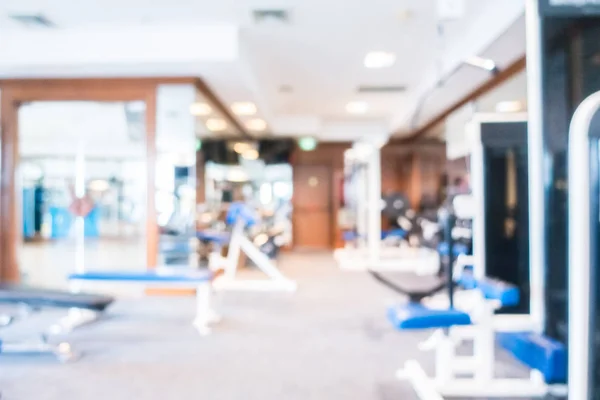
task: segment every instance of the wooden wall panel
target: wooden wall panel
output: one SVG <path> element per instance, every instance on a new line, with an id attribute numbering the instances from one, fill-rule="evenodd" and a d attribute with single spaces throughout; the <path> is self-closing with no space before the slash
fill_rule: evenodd
<path id="1" fill-rule="evenodd" d="M 19 278 L 19 271 L 17 261 L 17 242 L 19 238 L 17 206 L 16 195 L 17 191 L 15 175 L 15 166 L 18 162 L 19 151 L 18 146 L 18 107 L 13 92 L 8 89 L 2 89 L 0 94 L 1 98 L 0 114 L 1 146 L 0 166 L 1 170 L 0 195 L 0 282 L 17 282 Z"/>

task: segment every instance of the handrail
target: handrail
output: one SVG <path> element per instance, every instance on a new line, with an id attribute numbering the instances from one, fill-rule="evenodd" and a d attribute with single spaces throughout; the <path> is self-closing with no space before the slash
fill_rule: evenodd
<path id="1" fill-rule="evenodd" d="M 590 257 L 591 251 L 590 234 L 591 230 L 590 189 L 590 142 L 589 133 L 592 120 L 594 116 L 600 108 L 600 92 L 596 92 L 584 100 L 575 111 L 570 125 L 569 136 L 568 161 L 568 178 L 569 184 L 568 203 L 568 263 L 569 285 L 568 304 L 569 315 L 568 319 L 569 333 L 568 337 L 569 363 L 568 381 L 569 387 L 569 399 L 585 400 L 590 399 L 590 372 L 589 368 L 590 358 L 589 352 L 594 343 L 590 339 L 590 294 L 592 282 L 590 280 L 592 267 Z"/>

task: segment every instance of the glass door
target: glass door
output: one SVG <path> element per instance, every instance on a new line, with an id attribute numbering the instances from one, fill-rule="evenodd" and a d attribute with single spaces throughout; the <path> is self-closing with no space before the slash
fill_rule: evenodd
<path id="1" fill-rule="evenodd" d="M 147 268 L 146 255 L 146 154 L 144 117 L 145 109 L 143 102 L 34 102 L 22 105 L 19 111 L 19 143 L 20 163 L 17 174 L 21 195 L 22 237 L 19 253 L 19 265 L 24 282 L 41 286 L 64 287 L 69 273 L 90 270 L 131 270 Z"/>

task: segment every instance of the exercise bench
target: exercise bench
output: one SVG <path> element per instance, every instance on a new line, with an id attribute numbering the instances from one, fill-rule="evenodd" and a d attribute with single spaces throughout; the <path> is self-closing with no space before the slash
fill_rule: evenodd
<path id="1" fill-rule="evenodd" d="M 19 318 L 18 317 L 43 308 L 56 308 L 74 310 L 83 310 L 91 312 L 102 312 L 115 300 L 111 297 L 107 296 L 42 289 L 17 285 L 0 284 L 0 304 L 5 304 L 19 306 L 27 312 L 22 312 L 18 315 L 10 315 L 0 318 L 1 323 L 0 327 L 8 326 Z M 69 343 L 64 342 L 56 345 L 48 343 L 46 333 L 40 333 L 40 339 L 35 341 L 6 342 L 0 339 L 0 355 L 15 354 L 51 354 L 55 356 L 61 361 L 65 362 L 74 360 L 78 356 Z"/>
<path id="2" fill-rule="evenodd" d="M 217 321 L 218 317 L 211 308 L 212 289 L 211 284 L 214 275 L 211 271 L 195 270 L 184 268 L 158 268 L 160 269 L 141 271 L 137 272 L 133 271 L 126 272 L 122 271 L 92 271 L 73 274 L 68 277 L 72 292 L 78 292 L 84 287 L 94 286 L 100 283 L 107 283 L 125 285 L 141 286 L 145 288 L 153 287 L 164 288 L 183 288 L 196 290 L 196 314 L 192 324 L 202 336 L 210 333 L 210 324 Z M 101 313 L 78 310 L 74 310 L 60 323 L 59 330 L 68 331 L 97 319 Z"/>

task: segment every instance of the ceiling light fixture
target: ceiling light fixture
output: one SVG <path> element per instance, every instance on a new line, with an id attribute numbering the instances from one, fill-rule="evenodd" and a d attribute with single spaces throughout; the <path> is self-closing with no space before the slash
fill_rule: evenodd
<path id="1" fill-rule="evenodd" d="M 236 102 L 232 104 L 231 108 L 234 113 L 239 116 L 248 116 L 256 114 L 257 110 L 257 108 L 255 104 L 251 102 Z"/>
<path id="2" fill-rule="evenodd" d="M 233 148 L 235 152 L 239 154 L 242 154 L 246 151 L 252 149 L 252 145 L 246 142 L 238 142 L 234 144 Z"/>
<path id="3" fill-rule="evenodd" d="M 489 59 L 477 56 L 473 56 L 466 59 L 465 63 L 471 66 L 479 68 L 484 69 L 491 72 L 495 72 L 497 71 L 497 67 L 495 62 L 491 59 Z"/>
<path id="4" fill-rule="evenodd" d="M 249 160 L 257 160 L 259 157 L 259 152 L 255 149 L 250 148 L 243 152 L 242 155 L 243 158 Z"/>
<path id="5" fill-rule="evenodd" d="M 524 107 L 523 108 L 523 103 L 520 101 L 516 100 L 514 101 L 502 101 L 496 104 L 496 112 L 503 113 L 511 113 L 523 111 Z"/>
<path id="6" fill-rule="evenodd" d="M 195 116 L 206 116 L 211 114 L 212 112 L 212 108 L 206 103 L 198 102 L 190 105 L 190 113 Z"/>
<path id="7" fill-rule="evenodd" d="M 206 121 L 206 128 L 211 131 L 216 132 L 223 131 L 227 129 L 227 124 L 224 120 L 216 118 L 211 118 Z"/>
<path id="8" fill-rule="evenodd" d="M 256 119 L 249 120 L 246 124 L 246 126 L 249 130 L 254 131 L 262 131 L 266 130 L 267 126 L 267 124 L 265 120 L 258 118 L 254 118 Z"/>
<path id="9" fill-rule="evenodd" d="M 394 65 L 396 61 L 396 56 L 394 53 L 382 51 L 373 51 L 368 53 L 365 57 L 364 62 L 365 67 L 371 69 L 375 69 L 386 68 L 390 67 Z"/>
<path id="10" fill-rule="evenodd" d="M 369 107 L 367 103 L 363 101 L 352 101 L 354 102 L 349 102 L 346 106 L 346 111 L 351 114 L 363 114 L 367 112 Z"/>

